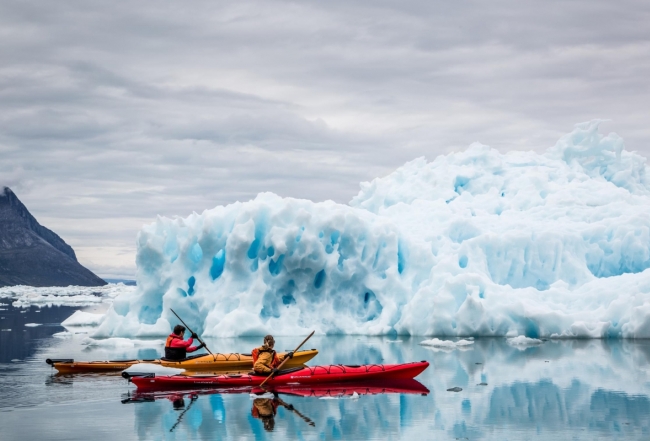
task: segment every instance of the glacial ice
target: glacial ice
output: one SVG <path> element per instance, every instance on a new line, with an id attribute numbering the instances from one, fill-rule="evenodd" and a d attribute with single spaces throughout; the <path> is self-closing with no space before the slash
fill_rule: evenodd
<path id="1" fill-rule="evenodd" d="M 624 149 L 623 140 L 614 133 L 605 136 L 598 133 L 598 121 L 580 124 L 544 153 L 514 151 L 504 154 L 478 143 L 461 152 L 440 156 L 428 163 L 423 157 L 407 163 L 389 175 L 363 184 L 348 206 L 328 201 L 318 203 L 263 193 L 251 201 L 222 206 L 183 218 L 161 218 L 143 228 L 137 237 L 137 290 L 116 298 L 94 337 L 150 337 L 166 335 L 177 321 L 169 309 L 174 309 L 190 326 L 204 336 L 303 335 L 313 329 L 323 334 L 420 335 L 447 337 L 490 336 L 538 338 L 650 338 L 650 182 L 644 157 Z"/>
<path id="2" fill-rule="evenodd" d="M 88 337 L 81 340 L 81 345 L 92 347 L 115 348 L 154 347 L 165 345 L 163 340 L 143 340 L 114 337 L 116 338 L 100 339 L 96 339 Z"/>
<path id="3" fill-rule="evenodd" d="M 158 364 L 150 363 L 138 363 L 133 365 L 132 365 L 123 371 L 131 374 L 136 373 L 152 373 L 158 375 L 167 375 L 171 376 L 181 374 L 186 371 L 185 369 L 162 366 Z"/>
<path id="4" fill-rule="evenodd" d="M 65 327 L 98 326 L 103 320 L 106 314 L 100 314 L 90 313 L 83 311 L 76 311 L 69 317 L 60 324 Z"/>
<path id="5" fill-rule="evenodd" d="M 507 343 L 514 346 L 532 346 L 539 345 L 544 343 L 544 341 L 539 339 L 526 337 L 522 335 L 515 337 L 507 339 Z"/>
<path id="6" fill-rule="evenodd" d="M 462 339 L 457 341 L 449 340 L 443 340 L 436 338 L 425 340 L 420 342 L 420 345 L 434 347 L 439 348 L 443 348 L 454 349 L 467 346 L 474 344 L 474 340 Z"/>
<path id="7" fill-rule="evenodd" d="M 39 307 L 51 305 L 64 306 L 76 306 L 80 307 L 94 305 L 102 303 L 111 303 L 113 299 L 121 294 L 133 291 L 137 287 L 124 285 L 123 283 L 94 287 L 69 286 L 67 287 L 35 287 L 19 285 L 0 288 L 0 299 L 9 299 L 13 300 L 12 305 L 18 308 L 27 308 L 31 306 L 35 306 Z"/>

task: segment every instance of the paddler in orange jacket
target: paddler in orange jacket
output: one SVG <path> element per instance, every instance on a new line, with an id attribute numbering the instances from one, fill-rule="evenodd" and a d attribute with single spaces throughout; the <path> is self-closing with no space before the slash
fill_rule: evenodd
<path id="1" fill-rule="evenodd" d="M 261 347 L 253 349 L 252 353 L 253 363 L 253 368 L 256 373 L 273 374 L 277 373 L 277 368 L 280 364 L 283 361 L 287 358 L 292 358 L 294 354 L 290 352 L 280 358 L 274 349 L 273 350 L 275 342 L 272 335 L 268 335 L 264 337 L 264 343 Z"/>
<path id="2" fill-rule="evenodd" d="M 262 420 L 265 431 L 273 431 L 275 423 L 274 418 L 277 412 L 277 408 L 280 404 L 278 400 L 267 398 L 256 398 L 253 402 L 253 406 L 251 410 L 252 417 Z"/>
<path id="3" fill-rule="evenodd" d="M 193 339 L 198 338 L 198 334 L 192 333 L 191 337 L 186 341 L 183 340 L 184 338 L 185 327 L 181 325 L 176 325 L 173 330 L 173 333 L 168 336 L 165 345 L 165 359 L 172 360 L 182 360 L 186 358 L 186 352 L 193 352 L 204 347 L 204 343 L 198 346 L 191 346 Z"/>

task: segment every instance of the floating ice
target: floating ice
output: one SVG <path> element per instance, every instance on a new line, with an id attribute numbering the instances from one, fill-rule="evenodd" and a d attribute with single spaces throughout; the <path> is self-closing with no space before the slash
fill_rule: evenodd
<path id="1" fill-rule="evenodd" d="M 448 348 L 453 349 L 455 348 L 468 346 L 474 344 L 474 341 L 462 339 L 458 341 L 444 340 L 433 338 L 433 339 L 421 341 L 419 345 L 441 348 Z"/>
<path id="2" fill-rule="evenodd" d="M 66 327 L 87 326 L 98 326 L 103 320 L 106 314 L 100 314 L 90 313 L 82 311 L 75 311 L 71 316 L 61 323 L 61 325 Z"/>
<path id="3" fill-rule="evenodd" d="M 160 340 L 143 340 L 123 338 L 115 338 L 101 339 L 99 340 L 87 337 L 80 343 L 85 346 L 93 346 L 111 348 L 133 348 L 137 346 L 143 346 L 147 347 L 164 345 L 164 341 Z"/>
<path id="4" fill-rule="evenodd" d="M 541 339 L 529 338 L 521 335 L 516 337 L 507 339 L 508 344 L 515 346 L 531 346 L 543 344 L 544 343 Z"/>
<path id="5" fill-rule="evenodd" d="M 361 191 L 348 205 L 292 199 L 266 193 L 251 201 L 218 207 L 183 219 L 158 218 L 156 222 L 143 228 L 137 239 L 138 289 L 117 298 L 94 335 L 98 337 L 145 337 L 166 335 L 177 321 L 170 311 L 173 307 L 194 329 L 206 336 L 264 335 L 305 335 L 311 330 L 332 334 L 401 334 L 458 337 L 466 336 L 585 337 L 650 338 L 650 184 L 644 158 L 623 148 L 622 140 L 616 134 L 599 135 L 597 121 L 579 125 L 545 153 L 525 152 L 501 153 L 484 145 L 474 144 L 465 151 L 442 156 L 429 163 L 423 157 L 408 163 L 388 176 L 361 185 Z"/>
<path id="6" fill-rule="evenodd" d="M 136 373 L 152 373 L 158 375 L 166 375 L 171 376 L 180 374 L 186 371 L 185 369 L 166 367 L 158 364 L 148 363 L 139 363 L 131 366 L 123 371 L 131 374 Z"/>
<path id="7" fill-rule="evenodd" d="M 39 306 L 54 305 L 77 306 L 87 306 L 100 303 L 108 303 L 112 302 L 114 298 L 121 294 L 133 292 L 137 288 L 119 283 L 117 284 L 110 284 L 99 287 L 81 287 L 77 286 L 61 287 L 33 287 L 20 285 L 0 288 L 0 298 L 13 299 L 13 306 L 25 308 L 34 305 Z"/>
<path id="8" fill-rule="evenodd" d="M 43 325 L 39 323 L 27 323 L 23 326 L 28 327 L 37 327 Z"/>

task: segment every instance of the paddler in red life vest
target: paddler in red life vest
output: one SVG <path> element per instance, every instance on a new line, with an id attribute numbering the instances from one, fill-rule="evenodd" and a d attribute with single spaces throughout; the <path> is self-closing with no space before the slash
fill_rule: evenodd
<path id="1" fill-rule="evenodd" d="M 197 333 L 192 333 L 191 337 L 186 341 L 183 340 L 184 337 L 185 327 L 181 325 L 176 325 L 173 330 L 173 333 L 168 336 L 165 345 L 165 359 L 172 360 L 182 360 L 186 358 L 186 354 L 193 352 L 204 347 L 204 343 L 198 346 L 191 346 L 193 339 L 198 338 Z"/>
<path id="2" fill-rule="evenodd" d="M 261 347 L 253 349 L 252 353 L 253 363 L 253 369 L 256 373 L 265 374 L 277 374 L 277 368 L 280 364 L 283 361 L 287 358 L 292 358 L 294 354 L 290 352 L 280 358 L 274 349 L 273 349 L 275 341 L 272 335 L 268 335 L 264 337 L 264 343 Z"/>

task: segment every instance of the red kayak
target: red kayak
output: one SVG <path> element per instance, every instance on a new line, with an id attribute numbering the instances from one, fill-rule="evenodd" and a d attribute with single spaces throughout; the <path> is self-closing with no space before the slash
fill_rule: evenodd
<path id="1" fill-rule="evenodd" d="M 391 365 L 382 365 L 378 364 L 357 366 L 343 365 L 335 365 L 294 368 L 282 371 L 265 383 L 270 389 L 278 385 L 296 385 L 353 382 L 373 382 L 385 380 L 399 380 L 412 379 L 425 370 L 430 364 L 425 361 Z M 123 372 L 123 376 L 136 385 L 138 389 L 168 389 L 191 388 L 230 387 L 252 387 L 260 385 L 267 377 L 266 375 L 248 374 L 228 374 L 204 376 L 200 375 L 159 375 L 148 373 L 133 373 Z"/>
<path id="2" fill-rule="evenodd" d="M 200 389 L 169 392 L 135 391 L 122 400 L 122 403 L 128 403 L 149 402 L 161 399 L 172 400 L 185 397 L 190 398 L 201 395 L 226 394 L 261 394 L 270 392 L 277 394 L 306 397 L 327 398 L 334 398 L 357 395 L 399 394 L 411 394 L 428 395 L 430 391 L 422 384 L 413 378 L 404 380 L 384 380 L 380 382 L 351 382 L 338 384 L 288 385 L 278 385 L 268 390 L 257 387 L 247 387 Z"/>

